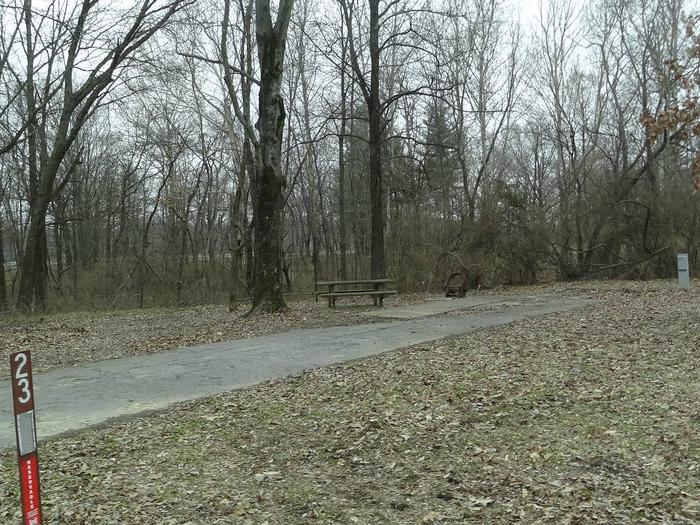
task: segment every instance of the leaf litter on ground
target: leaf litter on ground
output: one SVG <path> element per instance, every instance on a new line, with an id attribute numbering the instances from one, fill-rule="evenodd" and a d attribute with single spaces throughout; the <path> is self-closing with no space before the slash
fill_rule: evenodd
<path id="1" fill-rule="evenodd" d="M 324 301 L 315 302 L 311 299 L 297 299 L 288 302 L 288 309 L 279 313 L 263 313 L 247 316 L 250 306 L 241 303 L 232 311 L 222 305 L 136 310 L 116 310 L 108 312 L 80 312 L 64 314 L 0 317 L 0 360 L 6 362 L 11 353 L 28 349 L 32 351 L 34 372 L 39 372 L 121 357 L 167 351 L 177 348 L 271 334 L 294 329 L 371 322 L 376 320 L 371 317 L 372 308 L 366 298 L 351 298 L 338 303 L 338 308 L 329 309 Z M 397 306 L 419 302 L 422 297 L 416 293 L 386 298 L 386 306 Z M 7 379 L 10 371 L 0 368 L 0 378 Z"/>
<path id="2" fill-rule="evenodd" d="M 600 302 L 587 308 L 479 330 L 457 338 L 420 345 L 193 402 L 41 444 L 45 511 L 51 524 L 281 524 L 625 523 L 699 523 L 700 515 L 700 290 L 680 291 L 669 281 L 649 282 L 590 282 L 515 289 L 514 293 L 551 293 L 595 297 Z M 0 455 L 0 518 L 4 524 L 18 519 L 18 500 L 14 451 Z"/>

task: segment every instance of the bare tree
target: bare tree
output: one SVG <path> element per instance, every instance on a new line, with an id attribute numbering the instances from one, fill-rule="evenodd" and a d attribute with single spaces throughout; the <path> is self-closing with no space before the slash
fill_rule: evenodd
<path id="1" fill-rule="evenodd" d="M 245 113 L 240 104 L 238 92 L 234 84 L 233 73 L 236 69 L 230 63 L 227 50 L 231 1 L 225 0 L 220 51 L 224 70 L 224 79 L 237 116 L 254 151 L 255 167 L 251 183 L 254 237 L 253 250 L 253 280 L 252 311 L 276 311 L 285 307 L 282 288 L 282 213 L 284 206 L 286 181 L 281 169 L 283 134 L 286 114 L 282 97 L 282 84 L 287 34 L 294 0 L 280 0 L 276 19 L 273 24 L 270 0 L 255 0 L 255 23 L 258 63 L 260 70 L 258 104 L 258 119 L 255 128 L 251 125 L 250 115 Z M 248 84 L 243 90 L 243 96 L 249 96 L 253 73 L 251 68 L 238 70 Z"/>
<path id="2" fill-rule="evenodd" d="M 98 108 L 107 101 L 107 96 L 116 79 L 125 73 L 125 69 L 139 49 L 157 32 L 186 4 L 186 0 L 175 0 L 165 3 L 147 0 L 123 14 L 124 28 L 117 39 L 113 34 L 106 37 L 101 27 L 93 34 L 89 31 L 96 18 L 100 18 L 96 0 L 83 0 L 70 20 L 55 20 L 58 27 L 74 26 L 67 38 L 57 40 L 54 45 L 66 48 L 52 50 L 51 60 L 65 53 L 65 61 L 60 65 L 59 80 L 62 90 L 60 100 L 56 99 L 58 119 L 51 141 L 34 120 L 29 127 L 31 141 L 40 136 L 41 145 L 30 145 L 30 163 L 38 162 L 36 148 L 40 148 L 39 163 L 34 167 L 30 164 L 31 177 L 35 191 L 30 193 L 30 221 L 22 262 L 22 271 L 19 287 L 18 306 L 25 310 L 33 307 L 46 310 L 46 237 L 45 218 L 54 188 L 54 183 L 68 152 L 76 140 L 82 128 Z M 35 74 L 33 37 L 35 32 L 31 0 L 25 0 L 24 11 L 27 45 L 27 100 L 29 117 L 36 114 L 34 78 Z M 48 94 L 57 79 L 47 74 L 43 91 Z M 86 67 L 88 60 L 92 66 L 82 82 L 75 84 L 81 76 L 76 73 Z M 98 59 L 94 54 L 109 42 L 113 43 Z M 121 22 L 115 21 L 113 26 L 119 26 Z M 79 163 L 79 155 L 73 160 Z"/>
<path id="3" fill-rule="evenodd" d="M 373 278 L 386 277 L 386 265 L 384 247 L 385 209 L 384 164 L 382 150 L 385 133 L 389 124 L 388 114 L 397 102 L 405 97 L 428 94 L 433 79 L 428 78 L 424 83 L 418 75 L 419 84 L 412 87 L 403 86 L 381 93 L 382 56 L 390 52 L 395 62 L 399 59 L 399 54 L 392 53 L 398 48 L 406 51 L 400 59 L 405 63 L 413 61 L 421 62 L 429 59 L 422 45 L 422 37 L 417 35 L 409 19 L 425 11 L 419 8 L 410 8 L 400 1 L 385 1 L 381 9 L 382 0 L 367 0 L 367 13 L 356 0 L 338 0 L 345 24 L 348 45 L 347 58 L 354 81 L 359 88 L 366 104 L 368 117 L 370 226 L 370 271 Z M 367 26 L 366 31 L 361 30 L 365 15 Z M 416 37 L 419 43 L 413 42 L 408 37 Z M 420 54 L 420 60 L 415 56 Z"/>

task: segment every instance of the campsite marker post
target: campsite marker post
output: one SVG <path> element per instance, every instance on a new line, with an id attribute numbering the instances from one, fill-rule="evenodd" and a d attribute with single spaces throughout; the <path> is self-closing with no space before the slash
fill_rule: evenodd
<path id="1" fill-rule="evenodd" d="M 689 259 L 688 254 L 677 254 L 678 280 L 680 288 L 685 289 L 690 289 Z"/>
<path id="2" fill-rule="evenodd" d="M 31 366 L 31 356 L 29 351 L 11 353 L 11 376 L 19 468 L 23 520 L 22 525 L 42 525 L 42 520 L 39 475 L 34 404 L 33 380 Z"/>

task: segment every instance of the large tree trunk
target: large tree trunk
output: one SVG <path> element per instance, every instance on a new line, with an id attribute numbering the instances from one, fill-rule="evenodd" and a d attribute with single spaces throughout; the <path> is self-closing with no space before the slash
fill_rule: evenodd
<path id="1" fill-rule="evenodd" d="M 29 225 L 20 267 L 21 270 L 17 304 L 20 309 L 27 311 L 31 309 L 33 305 L 40 310 L 46 310 L 45 295 L 45 262 L 42 258 L 46 251 L 42 248 L 42 241 L 45 242 L 45 217 L 48 206 L 48 196 L 40 187 L 40 176 L 38 164 L 38 141 L 39 127 L 37 117 L 34 77 L 34 55 L 32 14 L 33 10 L 31 0 L 25 0 L 23 8 L 25 20 L 27 61 L 27 80 L 25 86 L 26 107 L 29 121 L 27 147 L 29 175 L 29 202 L 30 216 Z"/>
<path id="2" fill-rule="evenodd" d="M 275 311 L 285 308 L 282 290 L 282 215 L 286 182 L 281 170 L 281 149 L 285 115 L 281 90 L 287 30 L 294 0 L 281 0 L 276 21 L 273 27 L 269 0 L 256 0 L 256 36 L 260 69 L 259 116 L 257 127 L 259 131 L 259 141 L 256 148 L 255 182 L 252 186 L 254 233 L 254 282 L 252 310 Z"/>
<path id="3" fill-rule="evenodd" d="M 44 194 L 33 199 L 33 205 L 30 211 L 30 219 L 21 266 L 21 272 L 18 295 L 18 308 L 28 312 L 33 307 L 43 312 L 47 309 L 46 296 L 46 236 L 45 219 L 47 208 L 47 199 Z"/>
<path id="4" fill-rule="evenodd" d="M 343 99 L 342 106 L 342 117 L 341 132 L 339 135 L 339 178 L 338 195 L 339 213 L 338 230 L 340 257 L 340 280 L 348 280 L 347 263 L 347 236 L 345 188 L 345 142 L 344 138 L 345 130 L 345 123 L 346 113 L 345 102 Z"/>
<path id="5" fill-rule="evenodd" d="M 229 228 L 231 259 L 231 278 L 229 298 L 231 308 L 237 297 L 241 281 L 241 265 L 243 253 L 244 237 L 244 227 L 241 215 L 243 193 L 243 187 L 246 177 L 246 162 L 242 160 L 239 170 L 239 175 L 235 191 L 231 198 L 230 207 L 230 223 Z"/>
<path id="6" fill-rule="evenodd" d="M 371 225 L 371 277 L 375 279 L 384 278 L 386 274 L 384 251 L 384 221 L 383 198 L 382 166 L 381 151 L 382 118 L 381 103 L 379 97 L 379 60 L 380 56 L 379 41 L 379 0 L 370 0 L 370 35 L 369 39 L 371 66 L 370 94 L 368 102 L 369 122 L 369 182 Z"/>
<path id="7" fill-rule="evenodd" d="M 255 172 L 255 190 L 253 194 L 254 248 L 254 274 L 253 309 L 268 311 L 276 311 L 285 307 L 281 286 L 282 272 L 282 213 L 284 202 L 284 189 L 286 185 L 280 169 L 279 157 L 274 150 L 280 151 L 282 125 L 284 118 L 281 97 L 279 103 L 279 135 L 276 130 L 274 136 L 265 138 L 263 130 L 266 126 L 262 119 L 270 119 L 269 115 L 264 116 L 265 111 L 261 109 L 261 138 Z M 261 100 L 265 90 L 261 89 Z"/>

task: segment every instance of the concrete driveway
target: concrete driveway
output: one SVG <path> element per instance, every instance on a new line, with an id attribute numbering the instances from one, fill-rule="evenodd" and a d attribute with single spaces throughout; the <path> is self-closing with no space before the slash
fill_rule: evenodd
<path id="1" fill-rule="evenodd" d="M 393 318 L 384 322 L 291 331 L 279 334 L 184 348 L 162 353 L 103 361 L 83 366 L 54 370 L 34 376 L 37 428 L 39 440 L 99 424 L 114 418 L 162 408 L 175 403 L 251 386 L 269 379 L 286 377 L 311 369 L 335 364 L 413 345 L 464 334 L 475 329 L 504 324 L 529 318 L 579 308 L 593 303 L 587 299 L 549 296 L 505 297 L 484 296 L 451 301 L 434 301 L 427 305 L 382 309 L 378 314 Z M 14 447 L 15 441 L 9 380 L 0 383 L 0 448 Z M 487 306 L 487 312 L 453 311 L 474 306 Z M 377 317 L 377 309 L 370 313 Z"/>

